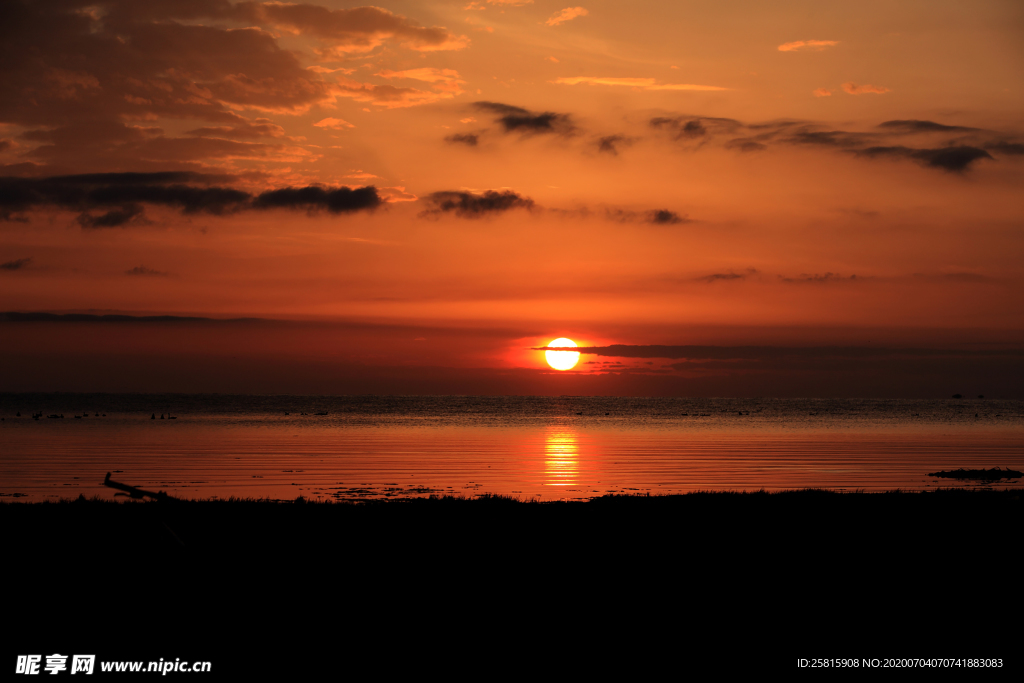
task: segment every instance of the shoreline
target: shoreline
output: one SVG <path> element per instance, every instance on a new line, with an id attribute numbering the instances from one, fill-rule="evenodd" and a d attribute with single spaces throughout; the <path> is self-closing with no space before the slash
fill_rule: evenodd
<path id="1" fill-rule="evenodd" d="M 574 524 L 577 535 L 596 538 L 620 531 L 655 544 L 654 537 L 686 530 L 688 535 L 714 545 L 718 537 L 737 537 L 771 552 L 774 544 L 805 535 L 846 533 L 867 534 L 879 542 L 898 543 L 902 533 L 934 538 L 962 534 L 972 542 L 1000 538 L 998 534 L 1024 523 L 1024 505 L 1019 488 L 943 488 L 927 491 L 894 490 L 879 492 L 810 489 L 748 492 L 708 491 L 666 495 L 612 494 L 585 500 L 526 500 L 500 495 L 418 497 L 349 501 L 294 499 L 109 500 L 100 498 L 34 502 L 0 501 L 0 539 L 12 548 L 30 544 L 33 536 L 99 553 L 113 545 L 126 552 L 168 548 L 179 554 L 212 553 L 227 556 L 255 547 L 287 547 L 300 538 L 315 544 L 340 536 L 361 538 L 371 547 L 382 529 L 415 547 L 424 533 L 468 546 L 476 543 L 476 535 L 495 525 L 529 537 L 532 544 L 558 543 L 552 526 Z"/>

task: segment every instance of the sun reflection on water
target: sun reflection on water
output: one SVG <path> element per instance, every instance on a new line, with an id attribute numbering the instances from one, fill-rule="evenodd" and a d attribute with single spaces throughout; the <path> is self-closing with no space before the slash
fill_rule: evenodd
<path id="1" fill-rule="evenodd" d="M 551 486 L 569 486 L 577 483 L 579 472 L 579 455 L 576 432 L 560 430 L 549 433 L 546 438 L 545 447 L 545 463 L 546 479 L 545 484 Z"/>

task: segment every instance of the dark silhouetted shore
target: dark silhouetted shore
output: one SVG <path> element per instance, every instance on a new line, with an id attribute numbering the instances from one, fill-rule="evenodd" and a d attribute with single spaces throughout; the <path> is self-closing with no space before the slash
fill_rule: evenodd
<path id="1" fill-rule="evenodd" d="M 559 638 L 583 639 L 587 665 L 630 666 L 640 675 L 675 652 L 725 648 L 741 663 L 793 671 L 795 657 L 1008 656 L 1011 636 L 999 616 L 1015 612 L 1019 585 L 1019 537 L 1024 506 L 1018 490 L 941 490 L 924 493 L 841 493 L 807 490 L 781 493 L 700 493 L 677 496 L 608 496 L 587 502 L 537 503 L 498 497 L 420 499 L 356 504 L 243 500 L 114 504 L 98 500 L 0 504 L 0 519 L 10 581 L 16 592 L 17 642 L 40 649 L 96 647 L 106 653 L 153 652 L 210 659 L 238 671 L 280 667 L 320 651 L 355 659 L 384 645 L 399 649 L 398 670 L 462 656 L 506 660 L 514 670 L 529 671 Z"/>

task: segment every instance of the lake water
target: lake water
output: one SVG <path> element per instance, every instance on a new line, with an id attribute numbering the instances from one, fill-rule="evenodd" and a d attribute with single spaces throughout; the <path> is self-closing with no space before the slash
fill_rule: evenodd
<path id="1" fill-rule="evenodd" d="M 185 395 L 0 394 L 0 493 L 5 499 L 40 500 L 87 496 L 113 497 L 115 491 L 101 485 L 107 471 L 116 481 L 185 498 L 234 497 L 348 500 L 453 494 L 467 496 L 490 493 L 542 500 L 585 499 L 610 493 L 679 493 L 698 490 L 777 490 L 814 487 L 841 490 L 889 490 L 982 485 L 926 476 L 937 470 L 1006 467 L 1024 471 L 1024 401 L 981 399 L 942 400 L 660 399 L 561 397 L 332 397 Z M 994 487 L 1019 487 L 1019 479 L 994 483 Z"/>

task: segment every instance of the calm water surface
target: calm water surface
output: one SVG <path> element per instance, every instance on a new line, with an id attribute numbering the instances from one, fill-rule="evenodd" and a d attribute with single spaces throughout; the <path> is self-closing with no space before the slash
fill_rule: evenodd
<path id="1" fill-rule="evenodd" d="M 115 480 L 185 498 L 250 497 L 355 500 L 371 498 L 496 493 L 531 499 L 584 499 L 609 493 L 678 493 L 697 490 L 775 490 L 812 487 L 852 490 L 923 489 L 954 484 L 926 475 L 939 469 L 1007 467 L 1024 470 L 1024 402 L 981 399 L 939 401 L 480 397 L 284 397 L 153 395 L 0 395 L 0 494 L 6 499 L 39 500 L 96 495 L 109 498 L 116 492 L 100 485 L 106 472 Z M 1020 486 L 1020 480 L 1003 481 L 997 487 Z"/>

